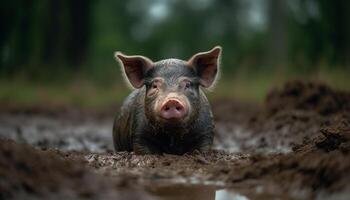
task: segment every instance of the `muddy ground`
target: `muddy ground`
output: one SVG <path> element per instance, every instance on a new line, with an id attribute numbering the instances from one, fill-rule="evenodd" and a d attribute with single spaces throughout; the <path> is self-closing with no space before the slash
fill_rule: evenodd
<path id="1" fill-rule="evenodd" d="M 2 106 L 0 116 L 0 199 L 188 199 L 350 199 L 350 93 L 333 90 L 324 84 L 298 81 L 290 81 L 280 88 L 272 89 L 268 95 L 263 105 L 258 105 L 225 99 L 213 101 L 212 106 L 216 121 L 216 134 L 213 149 L 209 152 L 192 152 L 182 156 L 168 155 L 137 155 L 127 152 L 113 152 L 111 129 L 114 115 L 119 108 L 110 108 L 104 111 L 85 111 L 68 108 L 50 108 L 40 107 L 24 109 Z"/>

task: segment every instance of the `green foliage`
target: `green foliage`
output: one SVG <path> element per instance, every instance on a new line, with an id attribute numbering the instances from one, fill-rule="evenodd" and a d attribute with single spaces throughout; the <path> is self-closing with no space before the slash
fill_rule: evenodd
<path id="1" fill-rule="evenodd" d="M 5 76 L 28 72 L 31 78 L 41 77 L 40 72 L 46 68 L 73 73 L 78 71 L 109 74 L 111 66 L 115 65 L 112 55 L 115 50 L 120 50 L 130 54 L 141 54 L 146 55 L 155 60 L 170 57 L 188 58 L 198 51 L 204 51 L 216 45 L 222 45 L 224 49 L 223 65 L 228 71 L 233 71 L 243 67 L 256 68 L 267 65 L 269 70 L 273 70 L 275 66 L 274 60 L 279 60 L 275 56 L 283 57 L 283 64 L 287 66 L 295 63 L 299 66 L 316 69 L 320 61 L 341 66 L 348 66 L 350 48 L 349 5 L 347 1 L 338 0 L 334 1 L 318 0 L 309 1 L 293 0 L 283 2 L 272 0 L 262 2 L 237 0 L 226 0 L 222 1 L 204 0 L 163 1 L 157 0 L 146 0 L 141 2 L 137 0 L 123 1 L 73 1 L 63 0 L 41 1 L 37 0 L 33 1 L 16 0 L 8 3 L 3 3 L 1 19 L 3 22 L 0 52 L 1 56 L 0 75 Z M 283 41 L 281 34 L 286 34 L 287 40 Z M 283 51 L 288 55 L 279 55 Z M 276 39 L 278 46 L 274 46 Z M 287 29 L 281 32 L 281 28 Z"/>

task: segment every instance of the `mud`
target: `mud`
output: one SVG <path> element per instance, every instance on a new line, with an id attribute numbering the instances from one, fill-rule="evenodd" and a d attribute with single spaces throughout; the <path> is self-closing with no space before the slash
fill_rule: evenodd
<path id="1" fill-rule="evenodd" d="M 1 109 L 0 120 L 0 199 L 60 199 L 64 198 L 85 199 L 350 199 L 350 114 L 349 110 L 350 95 L 346 92 L 336 91 L 323 84 L 297 81 L 291 81 L 280 88 L 271 90 L 263 106 L 225 99 L 211 102 L 216 121 L 216 133 L 213 150 L 206 152 L 192 152 L 182 156 L 170 155 L 137 155 L 127 152 L 113 152 L 112 138 L 111 133 L 114 109 L 102 112 L 68 109 L 33 109 L 25 111 L 11 108 Z"/>
<path id="2" fill-rule="evenodd" d="M 323 83 L 307 82 L 300 81 L 296 80 L 297 81 L 291 81 L 286 83 L 282 89 L 276 88 L 271 90 L 267 96 L 266 101 L 266 109 L 269 114 L 274 114 L 280 111 L 291 110 L 304 110 L 316 112 L 322 115 L 327 115 L 336 113 L 342 111 L 350 111 L 350 101 L 349 103 L 350 94 L 346 92 L 340 91 L 335 91 Z"/>
<path id="3" fill-rule="evenodd" d="M 148 195 L 140 189 L 134 188 L 126 184 L 122 177 L 111 179 L 99 176 L 86 167 L 87 162 L 81 157 L 76 156 L 72 159 L 64 153 L 58 151 L 50 150 L 44 151 L 35 149 L 31 146 L 24 144 L 20 145 L 8 140 L 1 140 L 0 149 L 1 154 L 0 159 L 0 199 L 40 199 L 62 199 L 66 198 L 73 199 L 110 199 L 117 196 L 122 198 L 141 199 L 146 198 L 150 195 Z"/>

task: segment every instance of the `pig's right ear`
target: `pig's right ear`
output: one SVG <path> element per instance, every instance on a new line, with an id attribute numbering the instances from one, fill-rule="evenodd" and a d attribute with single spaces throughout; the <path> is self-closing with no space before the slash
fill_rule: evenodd
<path id="1" fill-rule="evenodd" d="M 145 73 L 153 66 L 153 62 L 149 59 L 145 57 L 141 56 L 129 56 L 125 55 L 120 52 L 115 52 L 115 57 L 117 61 L 121 64 L 123 68 L 122 68 L 125 74 L 131 85 L 135 88 L 140 88 L 143 86 L 144 82 Z"/>

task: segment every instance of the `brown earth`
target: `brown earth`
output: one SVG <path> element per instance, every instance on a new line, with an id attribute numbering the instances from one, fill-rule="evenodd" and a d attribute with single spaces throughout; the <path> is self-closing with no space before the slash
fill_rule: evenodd
<path id="1" fill-rule="evenodd" d="M 283 88 L 271 90 L 262 106 L 225 99 L 212 102 L 213 111 L 216 119 L 216 135 L 214 143 L 214 149 L 208 152 L 192 152 L 182 156 L 168 155 L 137 155 L 127 152 L 113 152 L 111 140 L 112 112 L 95 112 L 70 109 L 62 110 L 55 108 L 46 113 L 44 108 L 23 111 L 16 109 L 4 109 L 0 116 L 0 137 L 5 139 L 0 140 L 0 199 L 23 199 L 27 198 L 60 199 L 64 198 L 85 199 L 201 199 L 212 199 L 223 194 L 223 188 L 235 195 L 242 195 L 248 199 L 350 199 L 350 193 L 350 107 L 350 93 L 336 91 L 323 84 L 297 81 L 292 81 L 285 84 Z"/>

